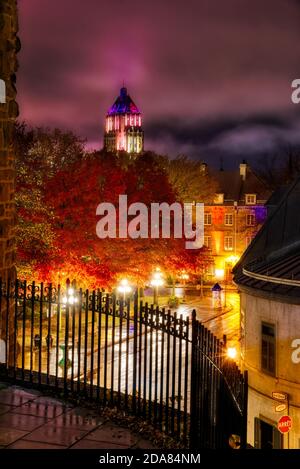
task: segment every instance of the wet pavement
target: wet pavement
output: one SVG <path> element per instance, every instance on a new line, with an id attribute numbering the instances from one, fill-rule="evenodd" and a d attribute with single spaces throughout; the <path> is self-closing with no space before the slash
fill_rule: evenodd
<path id="1" fill-rule="evenodd" d="M 144 439 L 126 427 L 119 426 L 100 415 L 96 415 L 93 410 L 74 406 L 54 398 L 45 396 L 34 390 L 25 390 L 16 386 L 11 386 L 0 382 L 0 449 L 118 449 L 137 448 L 150 449 L 155 448 L 150 441 Z"/>
<path id="2" fill-rule="evenodd" d="M 225 334 L 227 337 L 228 343 L 236 343 L 239 341 L 240 329 L 240 295 L 235 291 L 229 290 L 226 294 L 226 298 L 222 298 L 223 307 L 218 309 L 213 308 L 212 298 L 210 296 L 206 296 L 203 298 L 197 298 L 195 297 L 187 299 L 186 304 L 180 304 L 176 310 L 178 314 L 183 314 L 183 318 L 187 316 L 192 317 L 192 309 L 196 310 L 196 318 L 215 335 L 221 340 Z"/>

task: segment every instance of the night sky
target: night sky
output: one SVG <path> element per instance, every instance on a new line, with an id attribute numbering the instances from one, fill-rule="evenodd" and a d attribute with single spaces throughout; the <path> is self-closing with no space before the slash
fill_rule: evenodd
<path id="1" fill-rule="evenodd" d="M 102 148 L 103 129 L 105 113 L 115 99 L 124 80 L 130 94 L 143 113 L 145 133 L 145 148 L 173 155 L 181 153 L 218 165 L 221 156 L 227 168 L 243 158 L 254 161 L 289 144 L 300 145 L 300 105 L 291 104 L 291 81 L 300 77 L 300 2 L 296 0 L 73 0 L 19 0 L 22 50 L 19 56 L 20 68 L 18 75 L 18 98 L 21 113 L 20 118 L 32 124 L 71 129 L 87 140 L 89 148 Z"/>

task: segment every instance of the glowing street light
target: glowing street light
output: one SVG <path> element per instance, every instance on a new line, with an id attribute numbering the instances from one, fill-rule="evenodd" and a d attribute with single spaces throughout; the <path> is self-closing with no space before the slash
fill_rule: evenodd
<path id="1" fill-rule="evenodd" d="M 123 294 L 123 300 L 125 304 L 126 298 L 126 294 L 130 294 L 132 290 L 132 288 L 129 284 L 128 280 L 126 279 L 122 279 L 119 286 L 117 287 L 117 291 L 122 294 Z"/>
<path id="2" fill-rule="evenodd" d="M 62 298 L 62 303 L 65 308 L 65 324 L 66 332 L 69 325 L 69 308 L 71 305 L 71 313 L 75 314 L 75 307 L 78 302 L 78 297 L 76 294 L 76 289 L 75 280 L 71 283 L 69 279 L 67 279 L 66 284 L 66 290 Z M 59 365 L 62 369 L 67 376 L 68 370 L 72 365 L 72 361 L 69 357 L 69 349 L 70 347 L 68 342 L 68 338 L 66 335 L 66 344 L 60 344 L 60 348 L 63 353 L 63 358 L 60 360 Z M 62 324 L 61 315 L 62 312 L 60 308 L 59 331 L 61 331 Z"/>
<path id="3" fill-rule="evenodd" d="M 225 274 L 225 270 L 220 268 L 216 268 L 215 271 L 215 277 L 219 280 L 224 280 Z"/>
<path id="4" fill-rule="evenodd" d="M 226 262 L 231 263 L 229 264 L 235 265 L 238 261 L 240 258 L 240 256 L 236 255 L 230 255 L 232 256 L 228 256 L 226 259 Z"/>
<path id="5" fill-rule="evenodd" d="M 156 269 L 156 270 L 153 274 L 150 284 L 154 289 L 154 298 L 153 303 L 157 305 L 158 305 L 158 299 L 159 287 L 163 286 L 164 284 L 164 279 L 162 278 L 162 274 L 160 270 L 161 269 Z"/>
<path id="6" fill-rule="evenodd" d="M 235 360 L 237 356 L 237 349 L 234 347 L 228 347 L 227 350 L 227 354 L 228 358 L 231 358 L 229 359 Z"/>
<path id="7" fill-rule="evenodd" d="M 67 306 L 68 305 L 75 305 L 77 302 L 78 304 L 78 299 L 76 295 L 75 296 L 75 291 L 73 287 L 69 287 L 67 283 L 67 287 L 66 292 L 62 299 L 62 303 Z"/>

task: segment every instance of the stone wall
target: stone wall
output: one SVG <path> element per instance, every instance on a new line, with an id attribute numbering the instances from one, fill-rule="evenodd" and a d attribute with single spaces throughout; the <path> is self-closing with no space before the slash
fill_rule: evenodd
<path id="1" fill-rule="evenodd" d="M 15 274 L 15 248 L 14 237 L 15 215 L 14 197 L 15 177 L 15 171 L 13 143 L 13 131 L 14 121 L 18 114 L 18 106 L 16 102 L 16 89 L 15 85 L 16 79 L 16 72 L 18 67 L 16 55 L 19 49 L 19 41 L 16 35 L 18 30 L 17 13 L 17 0 L 0 0 L 0 79 L 5 80 L 6 90 L 6 104 L 0 104 L 0 277 L 7 280 L 7 277 L 14 278 Z"/>
<path id="2" fill-rule="evenodd" d="M 15 85 L 16 81 L 16 72 L 18 67 L 16 55 L 20 46 L 19 41 L 16 35 L 18 30 L 17 11 L 17 0 L 0 0 L 0 79 L 5 82 L 6 94 L 6 103 L 0 103 L 0 277 L 5 281 L 8 279 L 15 280 L 15 220 L 16 222 L 14 195 L 15 185 L 15 161 L 13 145 L 13 140 L 14 122 L 18 114 L 18 107 L 16 101 L 16 89 Z M 9 308 L 6 307 L 5 301 L 2 300 L 0 314 L 0 362 L 9 362 L 9 357 L 13 357 L 14 343 L 14 305 L 12 301 Z M 8 351 L 5 353 L 5 343 L 8 339 Z M 10 325 L 7 331 L 6 324 Z"/>

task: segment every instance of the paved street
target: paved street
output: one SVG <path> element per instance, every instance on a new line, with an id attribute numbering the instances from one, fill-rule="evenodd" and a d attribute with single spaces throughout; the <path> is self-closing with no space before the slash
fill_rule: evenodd
<path id="1" fill-rule="evenodd" d="M 118 425 L 90 410 L 82 407 L 72 406 L 60 400 L 45 396 L 36 391 L 26 390 L 16 386 L 7 386 L 0 382 L 0 449 L 7 449 L 118 449 L 137 448 L 150 449 L 155 448 L 150 441 L 135 433 L 124 426 Z"/>
<path id="2" fill-rule="evenodd" d="M 112 379 L 114 391 L 132 393 L 134 352 L 133 347 L 133 340 L 126 341 L 126 323 L 124 319 L 120 338 L 119 318 L 116 318 L 114 337 L 112 333 L 111 316 L 108 321 L 107 336 L 105 340 L 105 322 L 102 317 L 101 333 L 99 338 L 98 329 L 98 312 L 95 317 L 96 322 L 92 328 L 91 313 L 88 317 L 87 334 L 86 344 L 88 353 L 84 353 L 84 339 L 85 323 L 82 324 L 81 345 L 80 354 L 78 346 L 78 336 L 74 341 L 74 348 L 69 338 L 68 358 L 73 364 L 73 377 L 76 381 L 78 377 L 78 365 L 80 364 L 79 376 L 83 379 L 85 364 L 88 382 L 93 376 L 93 382 L 103 387 L 105 380 L 107 389 L 111 388 Z M 185 341 L 182 341 L 181 363 L 178 362 L 178 353 L 176 353 L 175 373 L 174 383 L 171 376 L 167 381 L 168 358 L 169 356 L 170 369 L 173 373 L 172 362 L 174 343 L 177 351 L 180 345 L 180 339 L 171 340 L 168 347 L 166 338 L 161 331 L 153 331 L 152 346 L 150 342 L 148 329 L 148 339 L 145 344 L 145 328 L 143 328 L 143 334 L 141 338 L 141 355 L 139 361 L 142 370 L 137 370 L 143 377 L 145 369 L 149 377 L 146 383 L 137 383 L 137 391 L 139 395 L 147 399 L 155 399 L 155 390 L 163 390 L 160 396 L 164 399 L 171 394 L 172 384 L 176 388 L 177 401 L 175 408 L 183 399 L 183 390 L 185 386 L 185 362 L 186 352 Z M 233 291 L 228 291 L 226 295 L 226 306 L 221 309 L 214 309 L 210 295 L 203 298 L 197 297 L 187 297 L 187 301 L 176 309 L 178 316 L 182 313 L 183 318 L 192 316 L 192 310 L 196 308 L 197 318 L 221 340 L 226 333 L 228 345 L 239 348 L 239 295 Z M 50 374 L 55 375 L 57 356 L 59 361 L 58 376 L 63 376 L 64 367 L 61 361 L 64 356 L 63 350 L 55 344 L 50 351 Z M 27 342 L 25 361 L 25 368 L 29 369 L 30 361 L 30 351 L 29 342 L 30 334 L 26 334 Z M 47 370 L 47 348 L 44 344 L 42 352 L 42 372 Z M 32 363 L 33 369 L 37 371 L 39 359 L 38 348 L 33 352 Z M 129 334 L 133 338 L 133 322 L 130 320 Z M 60 334 L 60 344 L 64 344 L 64 327 Z M 71 378 L 71 369 L 69 368 L 67 377 Z M 53 320 L 53 336 L 55 333 L 55 325 Z M 19 329 L 19 336 L 21 340 L 22 333 Z M 188 368 L 190 363 L 190 354 L 188 360 Z M 76 330 L 77 328 L 77 319 L 75 318 Z M 21 366 L 21 357 L 18 358 Z M 46 324 L 44 333 L 46 337 Z M 181 376 L 178 369 L 181 368 Z M 190 384 L 188 379 L 188 391 Z M 104 347 L 107 341 L 107 348 Z"/>
<path id="3" fill-rule="evenodd" d="M 194 299 L 188 299 L 186 304 L 181 304 L 176 310 L 178 314 L 182 314 L 184 318 L 188 315 L 191 319 L 193 309 L 195 308 L 197 313 L 197 318 L 221 340 L 226 333 L 228 346 L 233 346 L 239 349 L 239 312 L 240 302 L 238 293 L 232 291 L 228 291 L 226 297 L 226 307 L 221 310 L 215 310 L 212 306 L 212 302 L 210 297 Z M 141 389 L 137 388 L 140 395 L 148 399 L 154 397 L 155 386 L 158 390 L 163 382 L 163 397 L 166 398 L 167 390 L 166 384 L 167 372 L 166 359 L 167 361 L 167 345 L 166 340 L 162 344 L 162 333 L 158 332 L 156 341 L 156 333 L 153 334 L 153 348 L 150 349 L 149 337 L 147 344 L 147 350 L 145 355 L 145 349 L 144 342 L 142 339 L 141 366 L 141 373 L 143 376 L 146 354 L 146 366 L 150 377 L 150 370 L 152 370 L 152 383 L 149 387 L 149 379 L 145 388 L 142 382 Z M 115 346 L 114 364 L 113 365 L 115 371 L 113 388 L 118 391 L 118 378 L 117 374 L 120 366 L 121 387 L 121 391 L 125 391 L 127 379 L 129 393 L 131 392 L 133 355 L 133 341 L 130 341 L 127 355 L 126 344 L 122 344 L 121 356 L 123 357 L 119 363 L 119 345 Z M 179 364 L 176 360 L 175 369 L 175 387 L 178 391 L 177 395 L 178 399 L 175 405 L 176 409 L 179 401 L 183 401 L 183 392 L 185 381 L 185 362 L 186 350 L 183 345 L 181 355 L 182 359 L 181 368 L 181 385 L 179 385 L 178 374 Z M 111 386 L 111 379 L 112 359 L 110 351 L 107 357 L 107 380 L 108 386 Z M 174 343 L 171 339 L 169 350 L 170 361 L 172 361 Z M 101 382 L 102 382 L 104 371 L 104 364 L 102 361 L 101 368 Z M 169 388 L 169 395 L 171 394 L 172 380 L 170 377 Z M 180 340 L 176 339 L 175 348 L 178 350 Z M 161 365 L 161 356 L 164 355 L 163 369 Z M 188 379 L 188 391 L 191 382 Z M 98 371 L 95 371 L 95 380 Z M 190 357 L 187 364 L 190 365 Z M 128 366 L 128 377 L 126 376 Z M 189 402 L 189 391 L 188 393 L 188 404 Z M 149 394 L 152 388 L 152 395 Z"/>
<path id="4" fill-rule="evenodd" d="M 198 298 L 194 298 L 188 301 L 187 305 L 180 305 L 178 312 L 185 314 L 190 313 L 191 309 L 196 309 L 197 315 L 197 319 L 200 321 L 219 338 L 222 339 L 224 334 L 227 336 L 228 343 L 238 342 L 239 338 L 240 316 L 240 295 L 235 291 L 226 291 L 226 306 L 221 310 L 213 310 L 211 298 L 207 296 L 202 299 Z M 225 300 L 223 296 L 223 305 Z"/>

